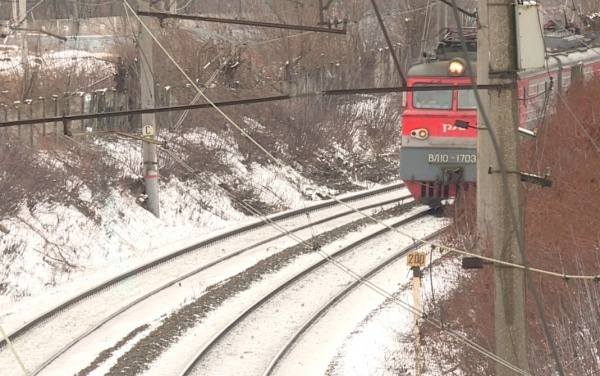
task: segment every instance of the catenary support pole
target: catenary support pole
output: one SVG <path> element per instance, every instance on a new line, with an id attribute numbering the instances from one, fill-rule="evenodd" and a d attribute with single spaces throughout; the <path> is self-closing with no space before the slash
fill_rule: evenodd
<path id="1" fill-rule="evenodd" d="M 29 63 L 29 56 L 27 36 L 27 31 L 23 30 L 19 33 L 21 34 L 22 51 L 22 61 L 21 61 L 24 72 L 24 80 L 26 83 L 29 78 L 29 74 L 30 70 Z M 27 29 L 27 4 L 26 0 L 19 0 L 18 12 L 18 16 L 14 20 L 15 23 L 20 24 L 18 28 Z M 26 89 L 28 85 L 26 84 L 23 89 L 22 100 L 26 99 L 25 97 L 27 93 Z"/>
<path id="2" fill-rule="evenodd" d="M 447 19 L 448 13 L 447 15 L 448 8 L 447 4 L 438 1 L 436 8 L 437 26 L 436 32 L 437 34 L 436 43 L 440 43 L 444 38 L 444 34 L 443 29 L 447 28 Z"/>
<path id="3" fill-rule="evenodd" d="M 22 86 L 21 101 L 24 101 L 28 95 L 28 91 L 30 87 L 29 82 L 31 78 L 30 74 L 29 55 L 27 35 L 27 31 L 22 30 L 19 32 L 21 41 L 21 64 L 23 71 L 23 84 Z M 18 0 L 18 10 L 13 9 L 13 23 L 15 26 L 20 25 L 19 28 L 27 29 L 27 5 L 26 0 Z M 20 138 L 22 137 L 24 141 L 30 139 L 26 136 L 33 135 L 32 130 L 21 127 L 19 127 L 18 133 Z M 33 146 L 33 142 L 29 145 Z"/>
<path id="4" fill-rule="evenodd" d="M 483 103 L 479 108 L 478 118 L 477 175 L 477 216 L 478 230 L 482 239 L 490 239 L 494 258 L 513 263 L 522 264 L 518 239 L 514 232 L 508 200 L 512 200 L 512 205 L 516 213 L 516 228 L 523 232 L 521 208 L 519 165 L 518 107 L 516 85 L 516 67 L 515 0 L 478 0 L 478 63 L 477 72 L 478 84 L 513 84 L 512 88 L 502 88 L 480 91 Z M 494 301 L 496 352 L 498 356 L 525 371 L 529 370 L 527 358 L 525 316 L 525 286 L 524 273 L 521 269 L 496 266 L 494 270 Z M 515 373 L 498 362 L 496 369 L 496 376 L 511 376 Z M 499 166 L 499 157 L 504 163 L 506 176 L 508 183 L 508 198 L 503 187 L 503 179 Z M 499 154 L 495 153 L 490 134 L 493 130 L 499 149 Z M 490 130 L 483 122 L 482 110 L 488 115 Z"/>
<path id="5" fill-rule="evenodd" d="M 153 72 L 153 52 L 152 54 L 153 43 L 152 38 L 149 33 L 144 27 L 140 27 L 140 34 L 138 42 L 138 52 L 140 63 L 141 109 L 155 108 L 155 102 Z M 142 148 L 143 168 L 146 196 L 147 194 L 146 208 L 159 219 L 160 216 L 159 192 L 158 177 L 158 165 L 156 145 L 148 142 L 142 142 Z M 154 138 L 156 131 L 155 114 L 142 114 L 142 136 L 148 138 Z M 144 1 L 139 1 L 139 9 L 145 11 L 149 10 L 149 4 Z M 141 16 L 141 19 L 144 24 L 149 25 L 153 22 L 153 18 Z"/>

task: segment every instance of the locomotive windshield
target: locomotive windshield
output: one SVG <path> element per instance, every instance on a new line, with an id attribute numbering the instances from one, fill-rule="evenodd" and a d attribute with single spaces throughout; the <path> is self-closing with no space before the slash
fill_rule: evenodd
<path id="1" fill-rule="evenodd" d="M 475 95 L 473 90 L 458 90 L 458 109 L 477 109 L 477 103 Z"/>
<path id="2" fill-rule="evenodd" d="M 413 107 L 423 109 L 452 109 L 452 90 L 437 90 L 435 91 L 414 91 L 412 97 Z M 412 86 L 418 87 L 429 86 L 433 86 L 430 84 L 422 84 L 416 83 Z"/>

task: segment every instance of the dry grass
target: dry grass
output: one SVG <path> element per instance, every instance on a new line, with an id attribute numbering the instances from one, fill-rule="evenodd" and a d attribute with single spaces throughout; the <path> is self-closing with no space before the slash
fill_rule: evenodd
<path id="1" fill-rule="evenodd" d="M 598 274 L 600 270 L 600 232 L 600 216 L 596 215 L 600 207 L 600 116 L 598 105 L 600 89 L 598 80 L 593 80 L 582 86 L 574 86 L 555 100 L 556 113 L 540 128 L 536 142 L 523 141 L 522 170 L 536 173 L 550 166 L 553 185 L 551 189 L 522 184 L 524 202 L 524 221 L 527 257 L 529 266 L 569 274 Z M 551 334 L 558 347 L 560 360 L 567 375 L 592 375 L 600 372 L 600 363 L 595 355 L 600 347 L 595 342 L 600 336 L 597 322 L 600 317 L 600 288 L 595 281 L 571 281 L 535 273 L 533 277 L 535 286 L 541 297 L 544 312 L 551 330 Z M 464 272 L 472 278 L 465 278 L 456 294 L 444 304 L 447 322 L 490 350 L 494 350 L 493 276 L 490 266 L 482 270 Z M 527 303 L 528 346 L 530 370 L 533 375 L 549 375 L 554 369 L 554 360 L 540 324 L 540 316 L 536 310 L 530 288 L 528 288 Z M 467 197 L 449 211 L 456 214 L 455 241 L 462 248 L 479 253 L 490 254 L 486 242 L 474 237 L 475 213 L 474 197 Z M 492 374 L 495 366 L 492 362 L 461 347 L 460 352 L 449 355 L 440 353 L 451 361 L 458 363 L 467 374 Z"/>

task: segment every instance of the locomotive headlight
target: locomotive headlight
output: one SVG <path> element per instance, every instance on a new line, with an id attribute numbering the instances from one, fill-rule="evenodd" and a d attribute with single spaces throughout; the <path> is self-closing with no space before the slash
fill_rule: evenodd
<path id="1" fill-rule="evenodd" d="M 451 76 L 460 76 L 464 73 L 465 69 L 465 65 L 466 65 L 464 60 L 460 58 L 456 58 L 452 60 L 451 60 L 448 67 L 448 71 Z"/>
<path id="2" fill-rule="evenodd" d="M 425 139 L 428 137 L 429 133 L 427 129 L 422 128 L 420 129 L 415 129 L 411 131 L 411 136 L 418 139 Z"/>

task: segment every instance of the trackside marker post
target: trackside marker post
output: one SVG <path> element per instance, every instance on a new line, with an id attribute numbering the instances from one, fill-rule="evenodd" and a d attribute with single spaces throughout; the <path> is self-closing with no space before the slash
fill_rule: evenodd
<path id="1" fill-rule="evenodd" d="M 422 362 L 420 343 L 420 338 L 419 321 L 421 309 L 420 298 L 420 280 L 422 275 L 421 268 L 425 266 L 426 262 L 426 254 L 421 252 L 409 252 L 407 255 L 407 265 L 410 266 L 413 273 L 412 286 L 413 284 L 413 296 L 414 318 L 414 327 L 413 332 L 414 336 L 415 356 L 415 376 L 421 376 Z"/>

